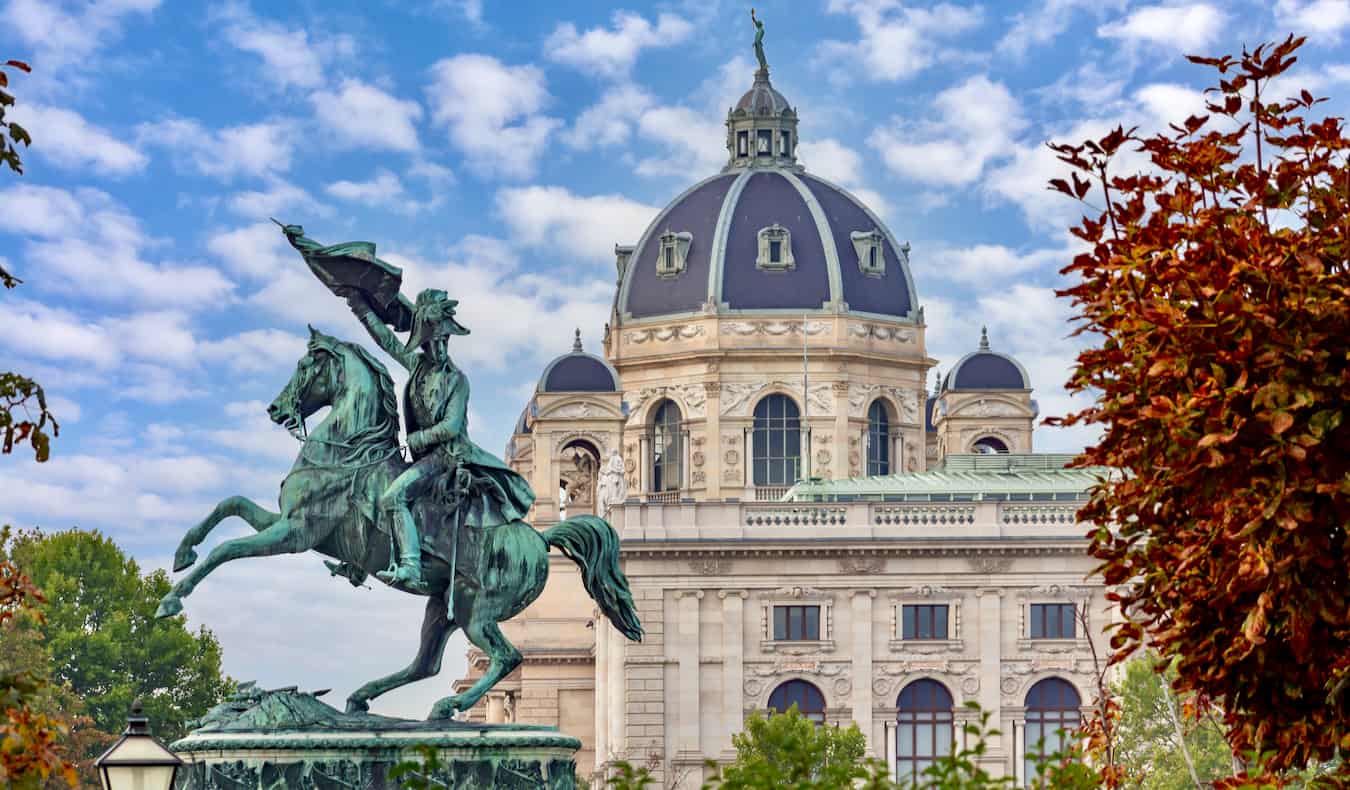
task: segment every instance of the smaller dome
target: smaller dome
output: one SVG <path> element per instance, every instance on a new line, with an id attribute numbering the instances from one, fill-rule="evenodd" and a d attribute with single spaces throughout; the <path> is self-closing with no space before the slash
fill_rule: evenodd
<path id="1" fill-rule="evenodd" d="M 575 392 L 617 392 L 619 388 L 619 377 L 614 368 L 605 360 L 595 355 L 584 352 L 582 348 L 579 329 L 577 328 L 572 352 L 555 358 L 544 370 L 536 390 L 542 393 Z"/>
<path id="2" fill-rule="evenodd" d="M 531 406 L 527 405 L 520 415 L 514 429 L 514 434 L 528 434 L 532 432 Z"/>
<path id="3" fill-rule="evenodd" d="M 1030 378 L 1020 363 L 1014 357 L 990 350 L 986 328 L 982 328 L 979 349 L 962 357 L 943 380 L 942 390 L 1031 390 Z"/>
<path id="4" fill-rule="evenodd" d="M 779 116 L 786 112 L 793 114 L 791 106 L 787 99 L 770 84 L 767 72 L 757 72 L 752 86 L 737 102 L 731 113 L 733 116 L 739 111 L 747 114 L 759 116 Z"/>

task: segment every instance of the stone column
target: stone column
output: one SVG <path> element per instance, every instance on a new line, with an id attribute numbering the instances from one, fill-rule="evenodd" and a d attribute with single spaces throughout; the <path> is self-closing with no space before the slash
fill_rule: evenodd
<path id="1" fill-rule="evenodd" d="M 676 744 L 677 758 L 698 758 L 700 754 L 699 709 L 700 684 L 699 679 L 701 646 L 699 642 L 699 612 L 700 602 L 704 594 L 702 590 L 678 590 L 674 592 L 678 607 L 677 640 L 674 645 L 678 660 L 678 691 Z"/>
<path id="2" fill-rule="evenodd" d="M 721 445 L 720 421 L 720 384 L 716 382 L 704 382 L 706 419 L 703 426 L 705 433 L 705 463 L 703 469 L 705 476 L 705 496 L 709 499 L 718 499 L 722 497 L 722 475 L 723 455 L 727 449 Z"/>
<path id="3" fill-rule="evenodd" d="M 979 611 L 978 626 L 978 642 L 980 654 L 980 688 L 978 700 L 984 712 L 990 714 L 990 721 L 1002 730 L 1001 715 L 1000 677 L 1002 657 L 1002 619 L 1001 614 L 1002 592 L 997 589 L 976 590 Z M 991 736 L 988 747 L 1002 760 L 1003 740 L 1000 736 Z"/>
<path id="4" fill-rule="evenodd" d="M 614 627 L 607 625 L 605 630 L 609 647 L 608 652 L 609 670 L 607 679 L 609 687 L 606 714 L 606 725 L 609 731 L 608 744 L 611 754 L 624 755 L 626 746 L 624 738 L 625 730 L 625 662 L 626 638 Z"/>
<path id="5" fill-rule="evenodd" d="M 636 493 L 645 502 L 650 488 L 650 477 L 651 473 L 650 462 L 649 438 L 645 431 L 639 437 L 638 447 L 639 489 Z"/>
<path id="6" fill-rule="evenodd" d="M 491 724 L 500 724 L 505 723 L 504 694 L 500 693 L 490 693 L 487 698 L 486 723 Z"/>
<path id="7" fill-rule="evenodd" d="M 731 736 L 741 731 L 743 724 L 743 679 L 744 675 L 743 652 L 745 638 L 744 627 L 744 602 L 748 594 L 742 590 L 724 590 L 717 593 L 722 602 L 722 710 L 721 717 L 725 728 L 721 750 L 729 752 L 733 750 Z"/>
<path id="8" fill-rule="evenodd" d="M 843 479 L 851 475 L 848 467 L 849 427 L 849 408 L 848 395 L 849 385 L 845 380 L 832 383 L 832 392 L 834 396 L 834 404 L 835 418 L 833 434 L 834 438 L 833 446 L 827 448 L 832 457 L 830 478 Z"/>
<path id="9" fill-rule="evenodd" d="M 610 643 L 609 632 L 613 628 L 598 610 L 593 610 L 593 632 L 595 640 L 595 683 L 594 700 L 595 762 L 597 770 L 601 770 L 608 757 L 610 748 L 609 741 L 610 693 L 609 678 L 610 669 L 609 652 Z"/>
<path id="10" fill-rule="evenodd" d="M 875 590 L 854 590 L 852 601 L 852 638 L 853 642 L 852 691 L 853 719 L 865 736 L 870 754 L 874 735 L 873 728 L 872 680 L 873 676 L 873 604 L 876 594 Z"/>
<path id="11" fill-rule="evenodd" d="M 742 440 L 742 456 L 743 480 L 743 487 L 747 489 L 751 488 L 753 484 L 752 457 L 753 445 L 753 437 L 752 428 L 747 427 L 742 429 L 743 433 Z"/>
<path id="12" fill-rule="evenodd" d="M 536 521 L 549 522 L 558 521 L 558 478 L 554 472 L 552 452 L 553 436 L 549 433 L 535 436 L 534 465 L 535 476 L 534 489 L 538 498 L 536 504 Z"/>

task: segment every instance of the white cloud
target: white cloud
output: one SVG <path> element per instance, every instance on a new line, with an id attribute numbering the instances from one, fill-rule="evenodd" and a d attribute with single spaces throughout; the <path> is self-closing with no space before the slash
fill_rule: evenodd
<path id="1" fill-rule="evenodd" d="M 256 329 L 246 331 L 217 340 L 200 342 L 199 347 L 200 358 L 209 361 L 224 362 L 237 374 L 269 372 L 289 367 L 299 360 L 305 353 L 307 341 L 305 337 L 278 329 Z"/>
<path id="2" fill-rule="evenodd" d="M 538 114 L 549 100 L 543 72 L 533 65 L 509 66 L 490 56 L 475 54 L 463 54 L 438 61 L 432 68 L 433 81 L 427 88 L 432 120 L 448 128 L 450 141 L 466 155 L 469 167 L 483 175 L 510 178 L 528 178 L 534 173 L 539 159 L 548 148 L 549 138 L 561 124 L 558 120 Z"/>
<path id="3" fill-rule="evenodd" d="M 193 119 L 172 118 L 150 123 L 140 124 L 137 137 L 145 143 L 168 148 L 177 166 L 228 182 L 237 175 L 260 176 L 288 170 L 298 136 L 297 124 L 289 119 L 279 119 L 209 130 Z"/>
<path id="4" fill-rule="evenodd" d="M 324 82 L 325 74 L 318 48 L 312 45 L 307 30 L 289 30 L 278 23 L 256 17 L 245 4 L 236 2 L 218 8 L 215 15 L 222 33 L 230 44 L 239 49 L 259 56 L 263 63 L 261 74 L 264 79 L 283 87 L 316 88 Z"/>
<path id="5" fill-rule="evenodd" d="M 295 459 L 301 446 L 296 439 L 269 419 L 266 414 L 267 404 L 261 401 L 235 401 L 226 404 L 222 409 L 227 419 L 220 421 L 229 426 L 205 431 L 202 435 L 218 444 L 262 458 L 283 461 Z M 278 393 L 282 389 L 278 384 Z"/>
<path id="6" fill-rule="evenodd" d="M 266 277 L 298 262 L 298 256 L 286 241 L 284 236 L 276 225 L 268 221 L 226 230 L 216 230 L 207 237 L 206 248 L 231 270 L 254 277 Z"/>
<path id="7" fill-rule="evenodd" d="M 1164 128 L 1170 123 L 1180 125 L 1189 116 L 1206 114 L 1206 99 L 1202 92 L 1193 88 L 1173 83 L 1154 83 L 1141 87 L 1134 95 L 1135 99 L 1152 118 L 1157 127 Z"/>
<path id="8" fill-rule="evenodd" d="M 68 312 L 25 301 L 7 301 L 5 305 L 6 329 L 0 336 L 0 343 L 15 353 L 32 355 L 47 359 L 80 361 L 102 368 L 110 367 L 120 359 L 120 352 L 105 328 L 94 322 L 83 320 Z"/>
<path id="9" fill-rule="evenodd" d="M 246 190 L 235 193 L 228 198 L 227 205 L 231 211 L 241 216 L 254 219 L 265 219 L 271 216 L 285 222 L 285 215 L 289 212 L 326 217 L 332 215 L 332 209 L 314 199 L 308 192 L 288 181 L 277 177 L 269 177 L 263 190 Z"/>
<path id="10" fill-rule="evenodd" d="M 61 2 L 57 0 L 11 0 L 3 11 L 6 29 L 14 33 L 33 49 L 34 61 L 50 74 L 69 66 L 90 67 L 90 58 L 101 47 L 119 35 L 126 17 L 134 15 L 147 16 L 158 7 L 160 0 L 118 0 L 114 2 Z"/>
<path id="11" fill-rule="evenodd" d="M 984 286 L 996 281 L 1039 271 L 1043 273 L 1055 272 L 1071 261 L 1073 254 L 1066 249 L 1049 248 L 1021 250 L 998 244 L 976 244 L 968 247 L 954 247 L 939 245 L 924 248 L 923 258 L 934 271 L 944 278 L 977 286 Z"/>
<path id="12" fill-rule="evenodd" d="M 439 202 L 435 200 L 424 203 L 411 199 L 406 193 L 403 185 L 398 176 L 381 167 L 369 181 L 339 180 L 326 186 L 325 191 L 334 197 L 358 203 L 375 208 L 380 208 L 406 214 L 414 214 Z"/>
<path id="13" fill-rule="evenodd" d="M 18 123 L 39 138 L 32 150 L 58 167 L 65 169 L 89 171 L 108 176 L 121 176 L 142 170 L 148 162 L 147 156 L 71 110 L 39 105 L 20 104 L 16 106 L 8 120 Z"/>
<path id="14" fill-rule="evenodd" d="M 690 173 L 710 173 L 720 168 L 725 162 L 726 154 L 724 146 L 725 130 L 722 122 L 684 106 L 662 106 L 647 110 L 639 117 L 638 128 L 643 137 L 663 145 L 667 151 L 663 155 L 643 158 L 634 169 L 637 174 L 643 176 L 681 176 L 687 180 Z"/>
<path id="15" fill-rule="evenodd" d="M 648 108 L 654 104 L 654 99 L 639 86 L 629 83 L 623 83 L 607 89 L 598 102 L 580 113 L 571 126 L 563 135 L 564 142 L 573 148 L 588 149 L 623 144 L 629 140 L 636 122 Z"/>
<path id="16" fill-rule="evenodd" d="M 1118 10 L 1124 7 L 1124 0 L 1047 0 L 1039 4 L 1032 4 L 1029 10 L 1019 12 L 1012 17 L 1012 24 L 996 45 L 997 51 L 1021 58 L 1033 48 L 1048 44 L 1068 29 L 1075 13 L 1080 10 L 1092 11 L 1099 16 L 1106 10 Z"/>
<path id="17" fill-rule="evenodd" d="M 655 217 L 658 209 L 615 194 L 587 196 L 575 195 L 565 188 L 552 185 L 501 189 L 495 197 L 497 214 L 513 229 L 513 237 L 526 245 L 561 249 L 579 259 L 597 262 L 613 261 L 613 245 L 624 240 L 615 237 L 614 233 L 637 233 Z"/>
<path id="18" fill-rule="evenodd" d="M 1135 43 L 1149 44 L 1182 51 L 1188 54 L 1198 53 L 1216 40 L 1228 18 L 1220 9 L 1206 3 L 1187 3 L 1174 5 L 1156 5 L 1137 8 L 1123 18 L 1100 26 L 1097 31 L 1099 36 Z"/>
<path id="19" fill-rule="evenodd" d="M 160 304 L 198 304 L 218 301 L 232 290 L 232 284 L 213 268 L 194 264 L 148 262 L 142 255 L 147 249 L 161 244 L 143 233 L 137 220 L 122 206 L 105 193 L 88 188 L 73 192 L 21 183 L 0 192 L 0 204 L 6 205 L 6 212 L 0 212 L 0 230 L 29 237 L 25 245 L 25 264 L 42 273 L 38 287 L 52 290 L 63 284 L 69 291 L 108 301 L 126 301 L 140 306 Z M 54 214 L 43 216 L 49 208 Z"/>
<path id="20" fill-rule="evenodd" d="M 867 187 L 864 182 L 864 160 L 860 153 L 833 138 L 825 138 L 820 140 L 802 141 L 797 148 L 798 159 L 810 172 L 845 188 L 874 212 L 884 217 L 889 214 L 889 202 L 879 193 Z"/>
<path id="21" fill-rule="evenodd" d="M 866 79 L 893 81 L 913 76 L 937 62 L 942 54 L 939 43 L 942 38 L 955 36 L 977 27 L 983 21 L 980 9 L 941 3 L 930 8 L 904 7 L 895 2 L 872 0 L 830 0 L 827 10 L 831 13 L 843 13 L 852 16 L 860 28 L 861 38 L 855 41 L 826 40 L 818 46 L 818 61 L 833 65 L 831 75 L 835 80 L 850 81 L 861 69 Z"/>
<path id="22" fill-rule="evenodd" d="M 1286 30 L 1298 34 L 1306 34 L 1322 40 L 1339 41 L 1341 32 L 1350 26 L 1350 0 L 1276 0 L 1275 13 L 1277 24 Z"/>
<path id="23" fill-rule="evenodd" d="M 640 15 L 625 10 L 614 13 L 612 29 L 596 27 L 579 34 L 575 25 L 569 22 L 560 23 L 545 41 L 545 54 L 549 59 L 575 67 L 585 72 L 607 77 L 621 77 L 629 72 L 642 49 L 674 46 L 686 40 L 694 31 L 693 25 L 684 19 L 669 13 L 660 13 L 655 25 Z"/>
<path id="24" fill-rule="evenodd" d="M 1025 124 L 1020 105 L 1006 87 L 980 74 L 954 87 L 941 92 L 934 103 L 939 117 L 936 121 L 913 122 L 897 119 L 873 132 L 867 140 L 890 170 L 900 176 L 924 183 L 954 186 L 970 184 L 980 177 L 989 162 L 1012 153 L 1013 137 Z"/>
<path id="25" fill-rule="evenodd" d="M 310 96 L 317 118 L 327 129 L 333 130 L 345 146 L 409 152 L 419 148 L 416 123 L 424 115 L 421 106 L 415 101 L 399 99 L 375 86 L 351 78 L 343 80 L 338 92 L 318 91 Z"/>

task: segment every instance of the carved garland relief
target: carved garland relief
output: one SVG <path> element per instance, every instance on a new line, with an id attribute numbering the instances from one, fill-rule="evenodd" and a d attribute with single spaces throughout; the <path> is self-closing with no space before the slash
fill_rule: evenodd
<path id="1" fill-rule="evenodd" d="M 704 328 L 702 324 L 695 325 L 677 324 L 671 326 L 642 329 L 629 331 L 624 334 L 625 343 L 635 345 L 651 342 L 660 343 L 697 338 L 704 335 Z"/>
<path id="2" fill-rule="evenodd" d="M 758 400 L 757 396 L 773 389 L 783 390 L 793 394 L 801 402 L 802 388 L 801 382 L 789 382 L 776 380 L 765 382 L 725 383 L 721 384 L 721 415 L 726 416 L 749 416 L 754 403 Z M 830 383 L 810 384 L 809 393 L 808 414 L 815 416 L 825 416 L 834 414 L 834 406 Z"/>
<path id="3" fill-rule="evenodd" d="M 751 336 L 769 336 L 776 337 L 783 336 L 802 335 L 804 324 L 806 335 L 813 336 L 825 333 L 829 328 L 829 323 L 822 321 L 755 321 L 741 322 L 731 321 L 721 323 L 721 334 L 726 335 Z"/>
<path id="4" fill-rule="evenodd" d="M 925 396 L 921 391 L 904 389 L 899 387 L 883 385 L 868 385 L 849 383 L 849 408 L 850 416 L 858 418 L 865 417 L 869 406 L 875 398 L 884 394 L 890 397 L 898 407 L 900 421 L 909 424 L 922 424 L 922 406 Z"/>

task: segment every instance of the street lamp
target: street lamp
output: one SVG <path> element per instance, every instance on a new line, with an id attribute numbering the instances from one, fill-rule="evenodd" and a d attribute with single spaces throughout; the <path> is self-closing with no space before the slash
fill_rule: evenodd
<path id="1" fill-rule="evenodd" d="M 144 716 L 141 700 L 137 699 L 132 706 L 127 726 L 120 739 L 95 762 L 104 790 L 170 790 L 182 761 L 150 732 L 148 717 Z"/>

